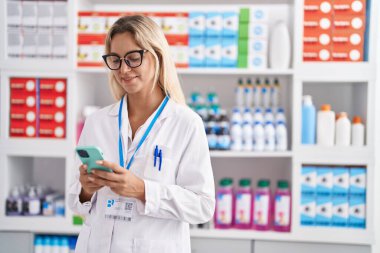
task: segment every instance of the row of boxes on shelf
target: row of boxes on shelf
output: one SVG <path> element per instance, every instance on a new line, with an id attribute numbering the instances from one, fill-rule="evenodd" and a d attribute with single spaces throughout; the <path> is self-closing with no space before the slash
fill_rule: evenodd
<path id="1" fill-rule="evenodd" d="M 241 179 L 239 182 L 239 187 L 235 193 L 233 187 L 233 180 L 230 178 L 223 178 L 220 182 L 217 194 L 215 215 L 214 216 L 215 228 L 225 229 L 226 228 L 251 229 L 266 231 L 272 229 L 276 231 L 286 232 L 290 232 L 291 216 L 291 196 L 288 182 L 283 180 L 278 181 L 276 192 L 272 195 L 270 188 L 270 180 L 264 179 L 258 181 L 256 190 L 252 191 L 250 179 Z"/>
<path id="2" fill-rule="evenodd" d="M 367 42 L 365 37 L 366 29 L 366 22 L 370 22 L 366 18 L 366 0 L 305 0 L 304 11 L 304 48 L 303 57 L 304 61 L 361 61 L 366 60 L 365 51 L 367 46 Z"/>
<path id="3" fill-rule="evenodd" d="M 301 211 L 300 218 L 301 225 L 310 226 L 325 226 L 342 227 L 365 228 L 366 224 L 366 169 L 357 167 L 326 167 L 304 166 L 302 170 L 301 201 Z"/>
<path id="4" fill-rule="evenodd" d="M 34 239 L 34 253 L 73 253 L 75 252 L 75 248 L 78 237 L 76 236 L 68 236 L 46 235 L 36 235 Z"/>
<path id="5" fill-rule="evenodd" d="M 9 216 L 52 216 L 65 216 L 65 203 L 63 195 L 49 188 L 44 187 L 40 186 L 32 187 L 34 186 L 21 186 L 19 187 L 14 187 L 11 192 L 10 196 L 6 199 L 6 215 Z"/>
<path id="6" fill-rule="evenodd" d="M 267 68 L 268 20 L 268 10 L 258 7 L 251 7 L 222 12 L 208 11 L 199 11 L 171 13 L 165 12 L 96 12 L 79 12 L 78 33 L 78 67 L 102 66 L 100 53 L 104 51 L 104 44 L 105 34 L 112 24 L 121 16 L 137 14 L 145 15 L 153 19 L 162 29 L 169 43 L 177 67 L 216 67 Z"/>
<path id="7" fill-rule="evenodd" d="M 7 1 L 7 8 L 8 43 L 7 52 L 8 57 L 17 58 L 67 58 L 68 52 L 68 45 L 67 38 L 68 32 L 67 1 Z"/>
<path id="8" fill-rule="evenodd" d="M 42 78 L 20 78 L 12 77 L 10 80 L 10 137 L 37 137 L 60 138 L 65 138 L 66 132 L 66 96 L 67 83 L 66 79 Z"/>

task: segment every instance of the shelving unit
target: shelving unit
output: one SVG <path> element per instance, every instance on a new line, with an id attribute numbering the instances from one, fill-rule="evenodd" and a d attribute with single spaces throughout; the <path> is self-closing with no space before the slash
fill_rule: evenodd
<path id="1" fill-rule="evenodd" d="M 234 6 L 238 7 L 256 5 L 273 7 L 274 12 L 287 10 L 279 16 L 284 18 L 290 28 L 292 44 L 292 59 L 291 68 L 283 70 L 277 69 L 267 69 L 261 70 L 218 68 L 199 68 L 177 69 L 186 95 L 196 86 L 203 92 L 213 87 L 220 95 L 221 104 L 229 110 L 234 104 L 232 97 L 234 86 L 238 78 L 278 77 L 282 85 L 282 100 L 288 121 L 289 150 L 285 152 L 254 152 L 210 151 L 216 181 L 234 171 L 235 183 L 240 177 L 247 176 L 253 178 L 255 183 L 259 177 L 269 177 L 274 183 L 276 179 L 285 178 L 291 182 L 292 198 L 292 225 L 290 233 L 262 232 L 251 230 L 215 230 L 197 229 L 191 230 L 192 239 L 230 239 L 252 241 L 302 242 L 306 243 L 360 245 L 368 248 L 373 253 L 380 251 L 379 235 L 380 219 L 380 202 L 375 199 L 380 195 L 380 186 L 376 182 L 380 180 L 380 173 L 376 170 L 380 162 L 376 155 L 380 149 L 380 134 L 376 130 L 380 125 L 380 61 L 380 34 L 377 30 L 376 24 L 380 23 L 380 2 L 371 0 L 369 48 L 369 62 L 351 63 L 306 63 L 302 62 L 303 12 L 303 0 L 239 0 Z M 0 169 L 6 171 L 0 179 L 0 233 L 4 231 L 18 231 L 48 234 L 78 234 L 81 227 L 72 225 L 72 213 L 67 206 L 65 217 L 5 217 L 5 202 L 10 186 L 8 182 L 12 168 L 8 164 L 16 159 L 26 160 L 32 157 L 43 160 L 60 159 L 65 161 L 63 167 L 64 186 L 67 191 L 71 179 L 75 170 L 74 166 L 77 116 L 84 105 L 91 104 L 105 106 L 113 102 L 107 86 L 107 70 L 103 68 L 76 68 L 76 60 L 77 12 L 85 10 L 113 10 L 121 8 L 131 10 L 167 10 L 168 6 L 179 5 L 178 9 L 192 9 L 195 5 L 204 7 L 211 6 L 211 1 L 206 2 L 199 0 L 184 4 L 169 0 L 156 1 L 153 7 L 151 1 L 129 1 L 127 5 L 123 0 L 92 0 L 80 1 L 68 0 L 68 42 L 68 59 L 62 60 L 7 59 L 6 54 L 6 36 L 0 40 L 0 72 L 1 78 L 0 101 Z M 299 220 L 300 186 L 301 168 L 303 164 L 320 165 L 361 165 L 367 167 L 367 229 L 302 227 Z M 62 77 L 67 79 L 67 97 L 71 99 L 67 104 L 66 138 L 62 140 L 9 138 L 9 78 L 14 76 L 21 77 Z M 366 126 L 366 146 L 361 148 L 349 147 L 345 148 L 333 147 L 305 146 L 301 145 L 301 105 L 302 95 L 310 92 L 323 96 L 323 90 L 331 91 L 329 96 L 317 98 L 326 103 L 327 98 L 342 99 L 333 108 L 364 115 Z M 0 15 L 0 33 L 7 34 L 6 15 L 4 10 L 4 15 Z M 219 4 L 231 7 L 231 1 L 223 0 Z M 348 100 L 344 100 L 339 88 L 350 96 Z"/>

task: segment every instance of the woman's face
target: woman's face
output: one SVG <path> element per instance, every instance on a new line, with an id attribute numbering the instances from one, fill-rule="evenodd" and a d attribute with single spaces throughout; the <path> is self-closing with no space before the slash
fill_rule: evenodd
<path id="1" fill-rule="evenodd" d="M 124 89 L 128 94 L 136 94 L 140 93 L 147 94 L 152 90 L 154 77 L 154 58 L 152 54 L 146 51 L 142 55 L 142 61 L 140 66 L 133 68 L 127 65 L 123 59 L 121 64 L 121 68 L 117 70 L 112 70 L 114 76 L 118 82 Z M 130 61 L 131 65 L 136 64 L 140 62 L 140 53 L 127 54 L 133 51 L 139 50 L 143 50 L 144 48 L 139 47 L 130 33 L 126 32 L 127 33 L 117 34 L 112 38 L 110 50 L 112 54 L 117 54 L 121 58 L 125 57 Z"/>

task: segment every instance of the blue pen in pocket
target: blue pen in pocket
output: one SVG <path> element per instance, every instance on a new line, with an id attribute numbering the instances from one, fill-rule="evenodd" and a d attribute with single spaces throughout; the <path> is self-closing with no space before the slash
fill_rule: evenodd
<path id="1" fill-rule="evenodd" d="M 156 160 L 158 156 L 158 146 L 156 145 L 154 152 L 154 167 L 156 167 Z"/>
<path id="2" fill-rule="evenodd" d="M 162 150 L 159 150 L 158 157 L 159 155 L 159 171 L 161 171 L 162 161 Z"/>

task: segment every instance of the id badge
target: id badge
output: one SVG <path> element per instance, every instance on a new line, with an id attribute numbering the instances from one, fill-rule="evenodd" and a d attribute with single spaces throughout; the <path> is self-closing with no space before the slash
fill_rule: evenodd
<path id="1" fill-rule="evenodd" d="M 133 212 L 136 204 L 133 200 L 125 198 L 108 198 L 107 201 L 105 215 L 105 219 L 116 220 L 131 222 L 133 218 Z"/>

